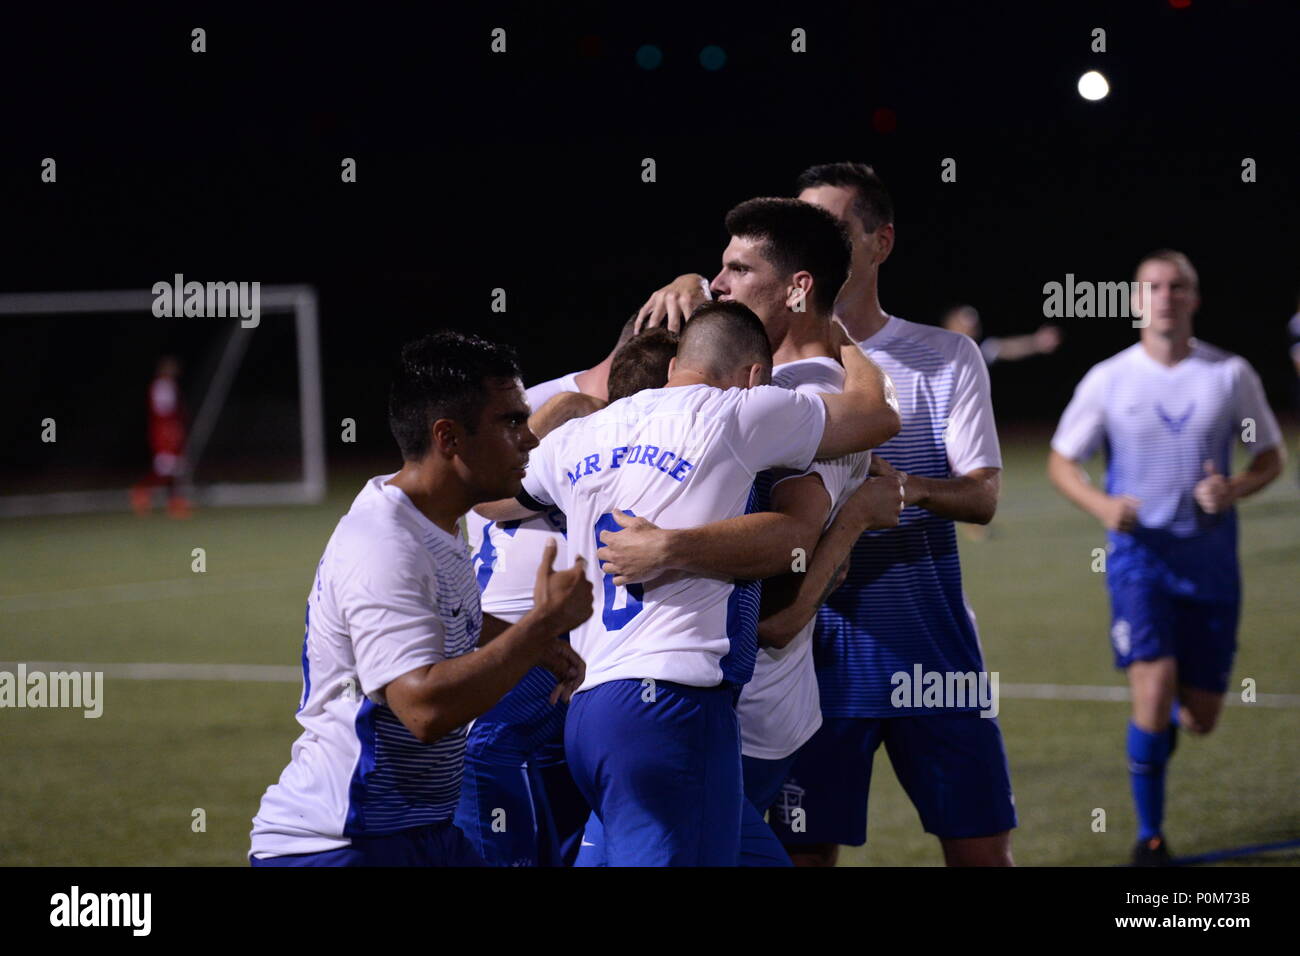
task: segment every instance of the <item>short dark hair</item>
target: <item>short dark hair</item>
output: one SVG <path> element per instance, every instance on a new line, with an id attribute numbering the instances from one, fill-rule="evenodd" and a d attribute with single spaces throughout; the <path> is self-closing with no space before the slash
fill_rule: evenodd
<path id="1" fill-rule="evenodd" d="M 677 354 L 678 334 L 666 328 L 658 327 L 647 330 L 632 338 L 617 351 L 612 361 L 608 379 L 608 402 L 613 402 L 646 389 L 662 388 L 667 383 L 669 362 Z"/>
<path id="2" fill-rule="evenodd" d="M 889 193 L 881 180 L 872 167 L 865 163 L 841 162 L 815 165 L 803 171 L 796 180 L 796 189 L 801 192 L 805 189 L 827 186 L 853 188 L 856 193 L 853 209 L 862 223 L 864 230 L 869 233 L 894 222 L 894 207 Z"/>
<path id="3" fill-rule="evenodd" d="M 761 364 L 770 368 L 772 362 L 771 346 L 765 329 L 755 313 L 741 303 L 734 301 L 713 301 L 703 303 L 694 310 L 679 338 L 677 352 L 679 365 L 686 363 L 691 367 L 723 378 L 742 365 Z"/>
<path id="4" fill-rule="evenodd" d="M 388 408 L 390 429 L 406 461 L 420 460 L 428 453 L 432 424 L 441 417 L 459 422 L 470 433 L 474 433 L 488 399 L 488 379 L 518 379 L 520 371 L 515 353 L 510 347 L 451 330 L 440 330 L 405 344 L 400 351 L 390 390 Z"/>
<path id="5" fill-rule="evenodd" d="M 784 198 L 757 198 L 741 203 L 728 212 L 725 223 L 730 235 L 737 237 L 762 240 L 764 257 L 786 275 L 805 270 L 813 276 L 812 306 L 821 312 L 829 312 L 841 287 L 848 277 L 852 253 L 850 240 L 844 226 L 823 208 L 796 199 Z"/>

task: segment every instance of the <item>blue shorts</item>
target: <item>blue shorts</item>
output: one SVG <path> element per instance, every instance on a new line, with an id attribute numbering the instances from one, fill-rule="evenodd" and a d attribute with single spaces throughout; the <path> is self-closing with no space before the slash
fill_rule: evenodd
<path id="1" fill-rule="evenodd" d="M 464 762 L 460 800 L 454 821 L 488 866 L 563 866 L 571 863 L 577 848 L 577 839 L 588 811 L 570 778 L 565 763 L 543 765 L 537 759 L 512 766 L 491 763 L 467 753 Z"/>
<path id="2" fill-rule="evenodd" d="M 573 865 L 577 867 L 594 867 L 609 866 L 605 853 L 604 832 L 599 819 L 594 811 L 590 813 L 581 836 L 580 844 L 576 859 Z"/>
<path id="3" fill-rule="evenodd" d="M 374 837 L 352 837 L 350 846 L 321 852 L 286 855 L 261 859 L 250 856 L 250 864 L 255 867 L 313 867 L 320 866 L 363 867 L 402 867 L 435 866 L 454 867 L 483 866 L 483 861 L 461 831 L 448 820 L 442 823 L 422 826 Z"/>
<path id="4" fill-rule="evenodd" d="M 787 757 L 773 760 L 742 756 L 743 783 L 746 800 L 742 820 L 740 865 L 756 867 L 784 867 L 793 865 L 782 844 L 766 821 L 765 816 L 779 796 L 796 758 L 795 753 Z"/>
<path id="5" fill-rule="evenodd" d="M 883 743 L 899 780 L 918 811 L 925 831 L 946 840 L 996 835 L 1017 826 L 1008 766 L 997 718 L 984 718 L 977 712 L 884 718 L 826 718 L 820 730 L 797 752 L 795 764 L 771 814 L 771 826 L 786 845 L 825 843 L 859 846 L 866 842 L 867 805 L 874 752 Z"/>
<path id="6" fill-rule="evenodd" d="M 1148 661 L 1170 656 L 1176 658 L 1179 683 L 1217 693 L 1226 692 L 1236 648 L 1236 635 L 1240 612 L 1240 600 L 1203 601 L 1172 593 L 1148 575 L 1117 569 L 1113 568 L 1107 576 L 1112 608 L 1111 640 L 1116 668 L 1125 669 L 1135 661 Z"/>
<path id="7" fill-rule="evenodd" d="M 768 808 L 774 803 L 795 760 L 794 754 L 779 760 L 767 760 L 742 756 L 742 764 L 745 799 L 742 811 L 740 866 L 763 867 L 788 867 L 793 865 L 784 847 L 764 818 Z M 603 825 L 593 812 L 588 819 L 581 837 L 576 866 L 590 867 L 607 866 Z"/>
<path id="8" fill-rule="evenodd" d="M 604 860 L 611 866 L 735 866 L 738 859 L 743 798 L 739 733 L 734 689 L 727 685 L 711 688 L 691 687 L 670 682 L 629 679 L 606 682 L 576 694 L 571 701 L 565 731 L 566 753 L 573 779 L 603 828 Z M 577 865 L 585 865 L 580 852 Z"/>

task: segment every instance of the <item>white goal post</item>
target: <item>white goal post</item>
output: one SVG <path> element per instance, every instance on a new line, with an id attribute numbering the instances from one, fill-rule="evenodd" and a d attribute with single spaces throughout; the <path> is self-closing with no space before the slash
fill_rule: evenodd
<path id="1" fill-rule="evenodd" d="M 317 296 L 313 288 L 303 285 L 265 286 L 260 289 L 261 318 L 283 314 L 291 315 L 296 339 L 302 468 L 300 478 L 290 481 L 192 484 L 190 472 L 178 477 L 187 495 L 200 506 L 240 506 L 320 503 L 326 492 L 326 475 Z M 150 316 L 157 296 L 149 290 L 92 291 L 0 294 L 0 321 L 11 316 L 47 316 L 136 312 Z M 231 319 L 232 330 L 223 347 L 214 375 L 196 410 L 188 432 L 184 456 L 190 470 L 197 463 L 214 428 L 249 342 L 260 325 L 245 328 L 238 319 Z M 110 490 L 86 490 L 0 496 L 0 517 L 83 513 L 126 510 L 130 508 L 129 488 Z"/>

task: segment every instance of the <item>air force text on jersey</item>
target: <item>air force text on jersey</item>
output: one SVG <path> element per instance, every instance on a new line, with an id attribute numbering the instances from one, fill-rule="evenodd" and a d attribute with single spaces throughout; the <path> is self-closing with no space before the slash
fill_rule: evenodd
<path id="1" fill-rule="evenodd" d="M 608 467 L 612 470 L 626 465 L 641 464 L 653 468 L 680 483 L 695 466 L 677 452 L 652 445 L 651 444 L 615 447 L 609 452 Z M 585 476 L 602 471 L 600 452 L 582 458 L 572 471 L 565 472 L 571 487 Z"/>

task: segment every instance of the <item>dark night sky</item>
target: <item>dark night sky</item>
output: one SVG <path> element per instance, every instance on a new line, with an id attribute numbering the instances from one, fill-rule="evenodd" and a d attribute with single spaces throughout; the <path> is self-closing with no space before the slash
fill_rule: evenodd
<path id="1" fill-rule="evenodd" d="M 622 320 L 656 287 L 682 271 L 716 272 L 726 209 L 751 195 L 789 193 L 794 176 L 809 163 L 850 158 L 873 162 L 895 195 L 899 247 L 881 275 L 885 310 L 927 323 L 956 300 L 976 303 L 992 333 L 1028 332 L 1042 322 L 1042 285 L 1071 273 L 1095 281 L 1127 279 L 1139 254 L 1166 244 L 1185 250 L 1200 269 L 1204 301 L 1197 328 L 1204 339 L 1245 355 L 1261 372 L 1277 407 L 1290 401 L 1284 323 L 1296 308 L 1297 276 L 1297 3 L 1130 0 L 1111 3 L 843 3 L 850 13 L 804 4 L 669 8 L 658 5 L 398 6 L 221 13 L 6 12 L 0 31 L 4 290 L 145 288 L 177 271 L 198 279 L 312 283 L 321 292 L 327 421 L 356 417 L 361 441 L 348 455 L 389 451 L 383 412 L 387 363 L 400 341 L 436 326 L 461 327 L 518 344 L 532 382 L 589 365 L 603 357 Z M 175 327 L 144 329 L 129 356 L 106 369 L 102 344 L 82 324 L 5 334 L 0 441 L 21 461 L 34 433 L 27 416 L 70 378 L 135 395 Z M 1054 420 L 1084 368 L 1134 341 L 1125 319 L 1066 319 L 1067 346 L 1056 356 L 993 369 L 999 420 Z M 1114 92 L 1100 105 L 1082 102 L 1073 85 L 1088 67 L 1106 72 Z M 647 42 L 663 49 L 662 66 L 640 69 L 634 52 Z M 724 48 L 725 66 L 705 71 L 697 55 L 709 43 Z M 38 182 L 42 157 L 58 159 L 58 184 Z M 208 29 L 208 53 L 189 52 L 191 27 Z M 358 159 L 358 184 L 339 182 L 342 157 Z M 507 28 L 507 54 L 489 52 L 489 31 Z M 1108 53 L 1089 52 L 1091 28 L 1106 28 Z M 490 312 L 491 288 L 507 289 L 508 313 Z M 895 130 L 873 130 L 874 111 L 893 110 Z M 790 53 L 792 28 L 807 30 L 808 53 Z M 659 181 L 641 183 L 640 160 L 655 157 Z M 940 182 L 940 160 L 957 159 L 958 182 Z M 1258 183 L 1241 182 L 1241 159 L 1257 159 Z"/>

